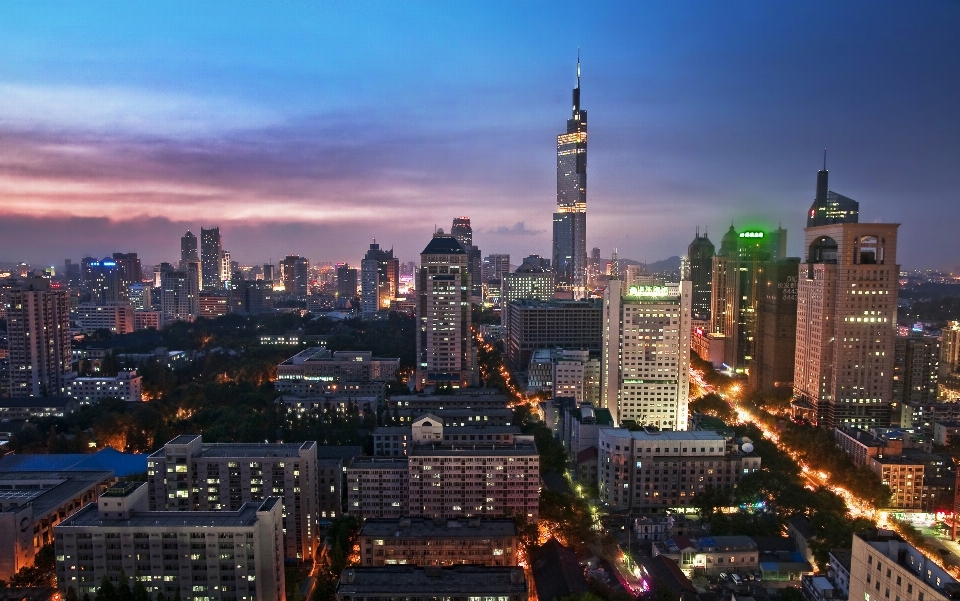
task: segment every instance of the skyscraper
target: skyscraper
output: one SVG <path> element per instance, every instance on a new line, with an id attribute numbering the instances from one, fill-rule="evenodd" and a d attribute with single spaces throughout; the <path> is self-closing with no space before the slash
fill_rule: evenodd
<path id="1" fill-rule="evenodd" d="M 767 393 L 780 389 L 788 391 L 793 384 L 796 337 L 797 287 L 800 259 L 795 257 L 761 263 L 756 281 L 756 326 L 749 372 L 750 388 Z"/>
<path id="2" fill-rule="evenodd" d="M 139 259 L 137 253 L 113 253 L 113 259 L 117 266 L 120 286 L 120 298 L 125 299 L 128 297 L 127 290 L 130 284 L 142 282 L 142 267 Z"/>
<path id="3" fill-rule="evenodd" d="M 182 238 L 181 236 L 181 257 L 180 268 L 184 269 L 188 261 L 199 261 L 200 259 L 198 251 L 198 242 L 196 236 L 188 230 Z"/>
<path id="4" fill-rule="evenodd" d="M 358 274 L 356 268 L 350 268 L 348 264 L 337 264 L 337 303 L 338 307 L 343 308 L 347 307 L 352 299 L 356 298 L 358 285 Z"/>
<path id="5" fill-rule="evenodd" d="M 176 270 L 168 262 L 160 265 L 161 292 L 161 314 L 164 326 L 176 321 L 182 321 L 193 322 L 199 313 L 199 279 L 200 275 L 197 270 L 197 262 L 189 261 L 185 270 Z"/>
<path id="6" fill-rule="evenodd" d="M 281 276 L 284 286 L 285 294 L 294 294 L 303 296 L 307 296 L 309 262 L 306 258 L 294 255 L 286 256 L 281 263 Z"/>
<path id="7" fill-rule="evenodd" d="M 471 293 L 471 301 L 478 304 L 482 302 L 483 288 L 483 282 L 481 276 L 481 252 L 479 248 L 473 244 L 471 220 L 469 216 L 461 216 L 453 219 L 451 233 L 462 245 L 468 256 L 468 264 L 470 272 L 472 284 Z"/>
<path id="8" fill-rule="evenodd" d="M 724 335 L 724 363 L 740 373 L 748 373 L 753 362 L 756 342 L 758 308 L 765 268 L 785 258 L 787 231 L 781 228 L 774 230 L 750 230 L 737 232 L 732 225 L 723 237 L 720 251 L 713 257 L 711 293 L 712 297 L 711 333 Z"/>
<path id="9" fill-rule="evenodd" d="M 478 383 L 475 349 L 472 341 L 470 294 L 471 282 L 466 251 L 455 237 L 438 230 L 421 254 L 421 264 L 417 274 L 417 354 L 416 387 L 420 389 L 427 385 L 448 384 L 454 387 L 465 387 Z"/>
<path id="10" fill-rule="evenodd" d="M 389 309 L 391 301 L 397 297 L 399 278 L 399 260 L 394 257 L 393 250 L 382 250 L 377 242 L 372 242 L 364 258 L 361 262 L 361 300 L 362 316 L 367 317 L 374 315 L 380 310 Z"/>
<path id="11" fill-rule="evenodd" d="M 709 239 L 706 232 L 701 236 L 698 228 L 694 239 L 688 247 L 687 262 L 689 273 L 689 278 L 692 284 L 692 319 L 709 321 L 710 317 L 712 280 L 712 267 L 715 248 L 713 244 Z"/>
<path id="12" fill-rule="evenodd" d="M 488 285 L 492 281 L 502 281 L 503 275 L 510 272 L 510 254 L 491 254 L 483 259 L 481 267 L 481 277 L 484 285 Z"/>
<path id="13" fill-rule="evenodd" d="M 218 290 L 223 288 L 221 274 L 222 259 L 221 257 L 222 245 L 219 227 L 208 229 L 201 228 L 201 247 L 200 251 L 202 287 L 203 290 Z"/>
<path id="14" fill-rule="evenodd" d="M 557 137 L 557 212 L 553 214 L 553 265 L 557 289 L 572 292 L 575 298 L 584 297 L 586 288 L 587 263 L 586 240 L 587 138 L 587 112 L 580 109 L 580 62 L 578 56 L 577 71 L 577 84 L 572 96 L 572 116 L 567 122 L 567 131 Z"/>
<path id="15" fill-rule="evenodd" d="M 816 196 L 807 217 L 807 228 L 840 223 L 858 223 L 859 207 L 858 202 L 828 189 L 828 172 L 826 168 L 826 152 L 824 152 L 824 168 L 818 172 Z"/>
<path id="16" fill-rule="evenodd" d="M 664 430 L 686 430 L 688 426 L 689 362 L 691 342 L 690 314 L 691 302 L 691 282 L 685 281 L 675 284 L 625 287 L 622 281 L 611 279 L 603 298 L 603 345 L 601 355 L 601 405 L 608 408 L 615 416 L 618 424 L 630 419 L 641 425 L 652 425 Z"/>
<path id="17" fill-rule="evenodd" d="M 798 287 L 797 323 L 794 392 L 797 404 L 814 422 L 827 427 L 850 425 L 861 427 L 883 427 L 889 425 L 894 408 L 892 400 L 899 267 L 896 263 L 897 224 L 858 224 L 855 215 L 846 214 L 843 221 L 807 227 L 805 231 L 806 264 L 801 266 Z M 827 189 L 827 175 L 825 170 L 818 173 L 818 192 Z"/>
<path id="18" fill-rule="evenodd" d="M 10 368 L 10 393 L 12 397 L 46 397 L 63 396 L 65 389 L 65 378 L 71 373 L 70 316 L 66 290 L 51 290 L 47 278 L 29 278 L 25 284 L 7 292 L 7 327 Z"/>

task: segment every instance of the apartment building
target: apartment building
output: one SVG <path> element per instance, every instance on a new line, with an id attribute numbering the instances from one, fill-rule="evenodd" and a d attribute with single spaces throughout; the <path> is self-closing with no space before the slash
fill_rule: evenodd
<path id="1" fill-rule="evenodd" d="M 113 334 L 126 334 L 131 333 L 135 330 L 134 317 L 134 311 L 132 305 L 126 301 L 116 301 L 105 304 L 87 303 L 79 304 L 73 314 L 73 318 L 81 332 L 85 334 L 91 334 L 100 329 L 109 331 Z"/>
<path id="2" fill-rule="evenodd" d="M 180 435 L 148 457 L 149 506 L 152 511 L 238 511 L 245 503 L 262 501 L 271 496 L 280 497 L 283 507 L 284 552 L 287 558 L 294 560 L 312 560 L 319 543 L 319 520 L 317 446 L 315 441 L 285 444 L 204 444 L 200 435 Z"/>
<path id="3" fill-rule="evenodd" d="M 370 519 L 365 521 L 359 534 L 361 561 L 361 566 L 405 565 L 426 566 L 448 566 L 460 564 L 494 566 L 516 566 L 518 561 L 518 533 L 516 522 L 511 519 L 436 520 L 417 518 L 402 518 L 398 519 Z"/>
<path id="4" fill-rule="evenodd" d="M 891 531 L 876 530 L 854 534 L 852 545 L 850 571 L 849 600 L 884 601 L 898 598 L 902 601 L 945 601 L 956 598 L 960 591 L 960 583 L 917 549 Z"/>
<path id="5" fill-rule="evenodd" d="M 350 568 L 344 571 L 337 586 L 336 601 L 376 601 L 401 597 L 407 601 L 433 601 L 437 599 L 466 600 L 527 601 L 528 597 L 528 585 L 523 570 L 517 567 L 460 566 L 440 567 L 385 566 Z"/>
<path id="6" fill-rule="evenodd" d="M 760 470 L 761 459 L 753 452 L 752 443 L 729 440 L 714 431 L 655 432 L 633 431 L 617 428 L 601 428 L 599 434 L 599 491 L 601 500 L 613 510 L 662 507 L 690 507 L 695 497 L 709 486 L 732 491 L 743 476 Z"/>
<path id="7" fill-rule="evenodd" d="M 850 426 L 841 426 L 834 430 L 835 439 L 843 451 L 851 457 L 856 465 L 869 466 L 872 459 L 882 455 L 900 455 L 903 450 L 903 440 L 893 439 L 881 436 L 876 436 L 864 430 Z"/>
<path id="8" fill-rule="evenodd" d="M 270 496 L 259 502 L 244 503 L 235 511 L 149 511 L 146 483 L 119 482 L 104 493 L 96 505 L 90 504 L 62 522 L 55 529 L 56 566 L 58 587 L 63 594 L 73 589 L 76 595 L 93 597 L 104 577 L 116 585 L 122 576 L 142 582 L 148 594 L 163 593 L 167 598 L 202 599 L 214 601 L 286 601 L 281 498 Z"/>
<path id="9" fill-rule="evenodd" d="M 352 460 L 347 468 L 347 513 L 364 519 L 379 518 L 398 518 L 408 514 L 408 463 L 406 459 L 357 457 Z"/>
<path id="10" fill-rule="evenodd" d="M 448 409 L 465 410 L 470 409 L 475 410 L 504 409 L 508 407 L 509 400 L 507 396 L 500 394 L 493 394 L 480 392 L 446 395 L 430 395 L 426 394 L 408 395 L 398 395 L 390 397 L 386 402 L 386 407 L 391 411 L 395 409 L 399 411 L 410 410 L 431 412 Z"/>
<path id="11" fill-rule="evenodd" d="M 66 391 L 67 395 L 76 399 L 82 404 L 95 404 L 106 398 L 118 398 L 128 402 L 142 402 L 142 376 L 138 375 L 136 370 L 120 370 L 116 376 L 102 376 L 80 377 L 71 378 L 66 381 Z"/>
<path id="12" fill-rule="evenodd" d="M 388 426 L 376 428 L 372 433 L 374 445 L 374 456 L 392 456 L 405 457 L 411 445 L 422 444 L 513 444 L 516 436 L 521 434 L 518 426 L 489 426 L 478 421 L 466 426 L 446 426 L 439 417 L 430 413 L 417 416 L 409 426 Z"/>

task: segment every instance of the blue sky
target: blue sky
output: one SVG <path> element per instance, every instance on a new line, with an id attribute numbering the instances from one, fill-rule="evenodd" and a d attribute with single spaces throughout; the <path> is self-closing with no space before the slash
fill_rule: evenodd
<path id="1" fill-rule="evenodd" d="M 588 245 L 651 262 L 684 251 L 697 225 L 708 226 L 715 243 L 729 224 L 782 223 L 797 255 L 823 149 L 827 147 L 832 189 L 861 201 L 861 220 L 901 222 L 900 262 L 907 267 L 953 268 L 960 264 L 960 160 L 960 51 L 960 3 L 926 2 L 553 3 L 541 2 L 32 3 L 0 3 L 0 259 L 56 263 L 83 255 L 136 250 L 147 262 L 176 259 L 182 230 L 220 225 L 234 258 L 253 263 L 296 252 L 315 260 L 358 260 L 371 237 L 413 261 L 436 225 L 447 228 L 455 215 L 470 215 L 481 251 L 550 254 L 550 216 L 555 204 L 555 140 L 569 114 L 578 45 L 583 57 L 583 107 L 589 111 Z"/>

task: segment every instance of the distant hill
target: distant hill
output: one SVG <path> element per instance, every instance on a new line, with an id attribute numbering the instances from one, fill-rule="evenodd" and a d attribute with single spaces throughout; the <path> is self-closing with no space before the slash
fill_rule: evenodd
<path id="1" fill-rule="evenodd" d="M 645 264 L 647 271 L 651 273 L 670 271 L 677 271 L 680 269 L 681 261 L 681 257 L 677 256 L 672 256 L 666 259 Z M 639 261 L 627 259 L 619 259 L 619 263 L 626 265 L 644 265 L 644 263 Z"/>

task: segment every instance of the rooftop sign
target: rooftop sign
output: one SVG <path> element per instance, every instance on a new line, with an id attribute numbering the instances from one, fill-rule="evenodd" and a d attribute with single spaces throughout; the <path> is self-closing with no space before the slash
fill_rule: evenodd
<path id="1" fill-rule="evenodd" d="M 764 238 L 764 233 L 759 231 L 744 231 L 739 234 L 739 238 Z"/>

